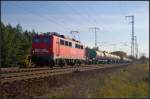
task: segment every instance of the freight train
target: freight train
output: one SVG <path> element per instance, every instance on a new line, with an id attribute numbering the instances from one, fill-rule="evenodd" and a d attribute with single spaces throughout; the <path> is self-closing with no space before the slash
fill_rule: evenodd
<path id="1" fill-rule="evenodd" d="M 86 62 L 89 64 L 103 64 L 118 63 L 122 63 L 127 62 L 125 63 L 130 62 L 131 62 L 131 59 L 128 59 L 128 58 L 115 55 L 112 54 L 108 52 L 104 51 L 103 51 L 92 49 L 87 48 L 86 51 L 86 55 L 87 57 Z"/>
<path id="2" fill-rule="evenodd" d="M 79 65 L 85 63 L 89 64 L 98 63 L 112 63 L 127 62 L 131 62 L 131 60 L 127 58 L 123 57 L 124 58 L 118 57 L 120 56 L 113 55 L 107 52 L 94 50 L 85 48 L 85 46 L 79 41 L 69 37 L 62 35 L 59 34 L 55 32 L 47 32 L 49 33 L 37 34 L 33 35 L 32 40 L 31 60 L 31 61 L 38 66 L 45 65 L 47 65 L 51 67 L 56 66 L 63 66 L 67 64 L 68 65 L 74 66 L 75 65 Z"/>

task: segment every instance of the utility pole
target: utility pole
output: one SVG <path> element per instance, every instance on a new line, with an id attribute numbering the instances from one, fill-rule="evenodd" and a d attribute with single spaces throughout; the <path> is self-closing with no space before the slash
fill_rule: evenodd
<path id="1" fill-rule="evenodd" d="M 92 27 L 88 29 L 93 29 L 95 32 L 95 49 L 97 46 L 97 30 L 99 30 L 99 28 L 97 27 Z"/>
<path id="2" fill-rule="evenodd" d="M 126 16 L 124 17 L 129 18 L 129 25 L 131 22 L 132 26 L 132 30 L 131 43 L 131 56 L 135 57 L 134 56 L 134 16 Z M 131 20 L 130 21 L 130 19 L 131 19 Z"/>
<path id="3" fill-rule="evenodd" d="M 135 55 L 137 59 L 138 57 L 138 47 L 137 40 L 137 36 L 133 36 L 135 37 Z"/>

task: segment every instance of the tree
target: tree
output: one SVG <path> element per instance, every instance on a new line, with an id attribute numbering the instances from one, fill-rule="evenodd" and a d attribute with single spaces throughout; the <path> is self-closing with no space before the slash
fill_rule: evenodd
<path id="1" fill-rule="evenodd" d="M 33 32 L 27 31 L 28 30 L 23 31 L 21 26 L 19 23 L 16 27 L 12 27 L 9 23 L 8 25 L 4 25 L 2 21 L 1 23 L 1 27 L 0 42 L 0 53 L 1 61 L 0 59 L 1 64 L 3 67 L 16 66 L 29 54 L 30 54 L 31 45 L 32 39 L 32 34 L 36 33 L 34 32 L 36 31 L 31 31 Z"/>
<path id="2" fill-rule="evenodd" d="M 147 59 L 146 57 L 143 53 L 142 55 L 139 59 L 142 63 L 146 63 L 148 61 L 148 57 Z"/>
<path id="3" fill-rule="evenodd" d="M 4 46 L 3 43 L 3 39 L 4 31 L 3 33 L 5 26 L 3 23 L 4 22 L 1 22 L 1 26 L 0 39 L 0 68 L 4 62 L 4 59 L 3 58 L 5 57 L 3 51 L 4 51 L 3 46 Z"/>

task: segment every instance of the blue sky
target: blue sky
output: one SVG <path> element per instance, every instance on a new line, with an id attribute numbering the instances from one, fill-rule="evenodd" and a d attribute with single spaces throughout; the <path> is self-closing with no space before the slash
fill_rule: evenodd
<path id="1" fill-rule="evenodd" d="M 131 31 L 131 24 L 128 24 L 128 20 L 124 18 L 126 17 L 124 16 L 130 15 L 134 15 L 135 17 L 135 35 L 137 36 L 139 47 L 139 55 L 143 53 L 147 56 L 149 56 L 149 2 L 143 1 L 42 1 L 5 1 L 1 2 L 1 17 L 2 21 L 6 24 L 10 23 L 14 26 L 15 26 L 20 23 L 24 30 L 26 29 L 29 30 L 36 29 L 34 30 L 40 33 L 41 32 L 52 32 L 54 31 L 65 35 L 72 36 L 70 33 L 71 30 L 76 31 L 76 30 L 80 32 L 79 35 L 80 40 L 87 46 L 93 47 L 94 45 L 94 31 L 89 30 L 90 27 L 99 27 L 100 29 L 101 30 L 97 31 L 98 44 L 100 49 L 109 51 L 122 50 L 130 54 Z M 121 42 L 125 42 L 128 46 L 123 46 Z M 76 37 L 78 40 L 78 35 Z"/>

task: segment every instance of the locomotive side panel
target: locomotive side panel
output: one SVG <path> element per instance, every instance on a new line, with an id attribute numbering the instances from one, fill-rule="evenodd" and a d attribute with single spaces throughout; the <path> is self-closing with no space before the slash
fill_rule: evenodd
<path id="1" fill-rule="evenodd" d="M 84 49 L 80 49 L 74 48 L 74 42 L 70 40 L 65 39 L 55 36 L 53 36 L 53 48 L 54 58 L 57 59 L 61 59 L 59 58 L 64 59 L 75 59 L 84 60 L 85 58 L 85 50 Z"/>

